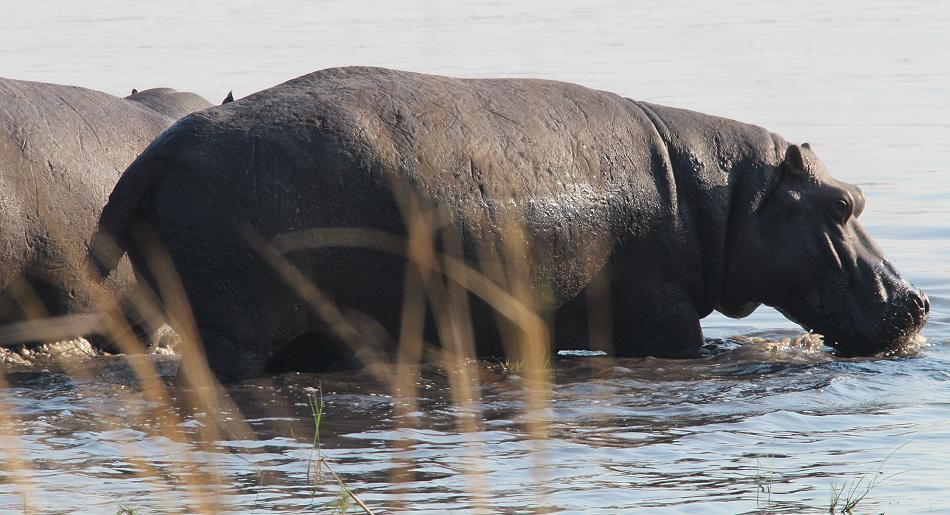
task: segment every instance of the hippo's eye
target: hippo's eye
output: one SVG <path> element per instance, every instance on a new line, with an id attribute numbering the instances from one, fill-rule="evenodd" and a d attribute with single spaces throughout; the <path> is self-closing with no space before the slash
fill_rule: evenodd
<path id="1" fill-rule="evenodd" d="M 845 223 L 851 215 L 851 210 L 849 202 L 842 198 L 837 198 L 832 205 L 832 212 L 836 220 L 841 223 Z"/>

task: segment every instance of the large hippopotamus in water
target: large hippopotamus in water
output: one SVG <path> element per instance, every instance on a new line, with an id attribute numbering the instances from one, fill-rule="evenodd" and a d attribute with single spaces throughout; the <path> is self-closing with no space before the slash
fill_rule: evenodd
<path id="1" fill-rule="evenodd" d="M 212 369 L 226 380 L 259 375 L 284 346 L 305 338 L 314 354 L 328 344 L 327 323 L 308 309 L 298 293 L 269 264 L 250 233 L 268 240 L 329 299 L 353 320 L 371 318 L 393 339 L 399 334 L 406 260 L 376 249 L 337 244 L 341 229 L 406 236 L 408 206 L 438 211 L 440 251 L 455 253 L 482 271 L 513 227 L 519 249 L 506 263 L 523 271 L 538 312 L 553 323 L 557 343 L 579 344 L 570 328 L 585 326 L 584 300 L 597 277 L 606 277 L 598 295 L 607 301 L 614 354 L 626 356 L 693 356 L 704 343 L 699 320 L 715 309 L 733 318 L 747 315 L 763 303 L 777 308 L 795 322 L 824 335 L 827 343 L 847 355 L 868 355 L 900 349 L 925 325 L 929 307 L 926 295 L 903 279 L 857 222 L 866 202 L 858 187 L 834 180 L 807 145 L 796 146 L 760 127 L 700 113 L 642 102 L 564 82 L 518 79 L 461 79 L 366 67 L 348 67 L 314 72 L 223 106 L 189 115 L 164 133 L 125 172 L 104 208 L 90 257 L 93 271 L 105 277 L 126 250 L 140 269 L 147 269 L 149 248 L 140 242 L 160 242 L 178 272 Z M 501 352 L 497 338 L 485 337 L 489 323 L 475 322 L 476 346 L 483 355 Z"/>
<path id="2" fill-rule="evenodd" d="M 198 95 L 162 88 L 136 92 L 126 99 L 79 87 L 0 78 L 0 326 L 42 317 L 91 312 L 95 309 L 82 284 L 84 258 L 101 209 L 122 172 L 155 137 L 182 116 L 212 105 Z M 128 287 L 134 279 L 130 267 L 125 266 L 110 285 L 116 289 Z M 63 334 L 52 338 L 77 335 Z"/>

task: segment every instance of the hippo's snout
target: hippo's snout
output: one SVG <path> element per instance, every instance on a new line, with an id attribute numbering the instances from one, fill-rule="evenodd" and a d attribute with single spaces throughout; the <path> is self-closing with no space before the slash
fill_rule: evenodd
<path id="1" fill-rule="evenodd" d="M 897 313 L 893 317 L 893 342 L 891 346 L 893 350 L 897 350 L 914 338 L 924 326 L 928 320 L 930 304 L 929 299 L 925 293 L 919 289 L 913 288 L 908 290 L 902 304 L 896 309 Z"/>
<path id="2" fill-rule="evenodd" d="M 918 288 L 911 286 L 895 299 L 891 308 L 884 317 L 883 324 L 892 326 L 900 333 L 922 328 L 928 318 L 930 303 L 926 294 Z"/>
<path id="3" fill-rule="evenodd" d="M 921 289 L 911 286 L 899 295 L 892 296 L 889 306 L 880 314 L 876 324 L 868 324 L 874 329 L 862 335 L 860 331 L 850 336 L 843 335 L 832 340 L 839 353 L 846 356 L 866 356 L 878 354 L 889 354 L 907 349 L 927 322 L 929 314 L 930 304 L 929 298 Z"/>

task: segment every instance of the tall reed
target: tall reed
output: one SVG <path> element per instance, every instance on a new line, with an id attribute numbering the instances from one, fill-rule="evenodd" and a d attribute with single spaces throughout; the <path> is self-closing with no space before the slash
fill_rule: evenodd
<path id="1" fill-rule="evenodd" d="M 395 430 L 406 436 L 392 444 L 399 449 L 412 449 L 423 363 L 432 362 L 446 374 L 459 433 L 465 437 L 463 474 L 472 505 L 489 511 L 494 503 L 484 479 L 484 449 L 476 435 L 484 429 L 481 396 L 481 370 L 469 299 L 475 298 L 494 309 L 506 355 L 524 365 L 524 425 L 537 452 L 531 453 L 539 486 L 544 480 L 543 451 L 548 433 L 552 345 L 549 327 L 538 311 L 539 302 L 531 277 L 532 255 L 517 213 L 502 217 L 497 241 L 474 261 L 463 253 L 463 237 L 448 219 L 448 213 L 402 191 L 399 197 L 406 233 L 392 234 L 361 228 L 318 228 L 266 238 L 253 226 L 245 225 L 240 234 L 266 266 L 260 273 L 276 273 L 361 361 L 361 365 L 386 387 L 393 398 Z M 147 262 L 140 276 L 149 276 L 156 289 L 143 282 L 122 298 L 80 270 L 71 270 L 99 310 L 94 327 L 124 354 L 138 385 L 134 395 L 140 395 L 149 405 L 129 425 L 157 428 L 157 435 L 196 451 L 216 454 L 225 440 L 254 440 L 257 435 L 208 366 L 188 296 L 163 242 L 146 228 L 140 228 L 136 242 Z M 395 348 L 342 309 L 287 257 L 292 252 L 329 247 L 369 249 L 398 256 L 406 262 L 399 332 L 394 336 Z M 235 490 L 212 462 L 199 463 L 186 453 L 171 457 L 177 474 L 172 478 L 155 466 L 145 453 L 130 449 L 124 459 L 135 468 L 137 476 L 173 498 L 176 490 L 169 480 L 183 485 L 189 512 L 214 513 L 229 509 L 226 498 Z M 149 328 L 168 322 L 179 335 L 181 360 L 175 384 L 169 385 L 160 375 L 128 317 L 128 305 L 146 319 L 135 321 Z M 0 401 L 0 432 L 6 466 L 23 498 L 24 511 L 33 512 L 29 457 L 17 448 L 17 416 Z M 29 320 L 12 328 L 19 340 L 43 339 L 57 319 L 51 318 L 39 296 L 22 280 L 11 289 Z M 60 365 L 66 374 L 90 383 L 97 380 L 90 367 L 64 360 Z M 391 481 L 401 485 L 412 482 L 410 457 L 407 462 L 394 470 Z M 182 422 L 195 414 L 205 414 L 195 431 L 184 431 Z M 429 315 L 438 341 L 427 341 L 426 328 Z M 406 508 L 397 494 L 390 508 Z M 0 370 L 0 388 L 8 388 Z M 49 233 L 56 239 L 56 226 Z"/>

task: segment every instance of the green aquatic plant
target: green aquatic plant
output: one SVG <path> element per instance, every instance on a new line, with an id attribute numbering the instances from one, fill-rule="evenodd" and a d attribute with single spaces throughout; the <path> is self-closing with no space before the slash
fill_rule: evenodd
<path id="1" fill-rule="evenodd" d="M 878 486 L 885 481 L 901 473 L 899 472 L 885 476 L 882 470 L 885 464 L 895 453 L 906 445 L 906 442 L 894 450 L 883 459 L 875 470 L 863 474 L 846 483 L 839 485 L 832 483 L 831 488 L 831 500 L 829 506 L 829 513 L 852 514 L 859 504 Z"/>
<path id="2" fill-rule="evenodd" d="M 529 364 L 527 359 L 515 360 L 506 358 L 496 359 L 487 360 L 487 367 L 492 372 L 506 375 L 515 374 L 519 374 L 526 370 Z M 550 369 L 553 365 L 552 357 L 549 355 L 542 360 L 540 365 L 545 369 Z"/>
<path id="3" fill-rule="evenodd" d="M 352 499 L 346 490 L 341 489 L 333 499 L 323 504 L 322 507 L 326 512 L 343 515 L 347 514 L 353 506 Z"/>
<path id="4" fill-rule="evenodd" d="M 324 412 L 325 406 L 322 393 L 322 385 L 318 384 L 317 388 L 310 387 L 305 389 L 314 424 L 314 436 L 307 467 L 307 478 L 315 487 L 322 477 L 321 471 L 325 467 L 336 481 L 340 489 L 336 497 L 322 506 L 334 513 L 346 514 L 355 503 L 365 513 L 373 515 L 373 511 L 362 501 L 355 494 L 335 472 L 330 465 L 326 458 L 322 457 L 320 441 L 320 427 Z M 317 458 L 314 462 L 314 453 L 316 453 Z M 311 480 L 311 470 L 314 475 Z"/>
<path id="5" fill-rule="evenodd" d="M 756 505 L 758 510 L 766 510 L 772 506 L 772 486 L 775 480 L 774 461 L 774 456 L 770 454 L 766 456 L 769 458 L 768 468 L 765 468 L 761 462 L 762 455 L 757 453 L 755 457 L 756 459 L 756 475 L 754 479 L 756 487 Z"/>
<path id="6" fill-rule="evenodd" d="M 524 361 L 514 361 L 506 358 L 494 362 L 490 362 L 489 367 L 493 372 L 504 374 L 517 374 L 524 368 Z"/>
<path id="7" fill-rule="evenodd" d="M 339 513 L 346 513 L 351 505 L 351 501 L 360 507 L 365 514 L 374 515 L 374 512 L 362 501 L 356 495 L 336 473 L 325 459 L 321 459 L 318 465 L 325 466 L 330 473 L 338 483 L 340 490 L 336 498 L 324 506 L 333 507 L 339 510 Z"/>
<path id="8" fill-rule="evenodd" d="M 313 458 L 315 452 L 317 456 L 317 466 L 315 470 L 316 477 L 314 482 L 320 481 L 320 476 L 321 468 L 319 464 L 322 460 L 320 444 L 320 426 L 324 410 L 324 403 L 322 393 L 322 385 L 319 383 L 317 388 L 307 388 L 305 389 L 308 400 L 308 404 L 311 410 L 314 422 L 314 436 L 308 460 L 307 473 L 307 479 L 311 482 L 311 467 L 314 462 Z"/>

